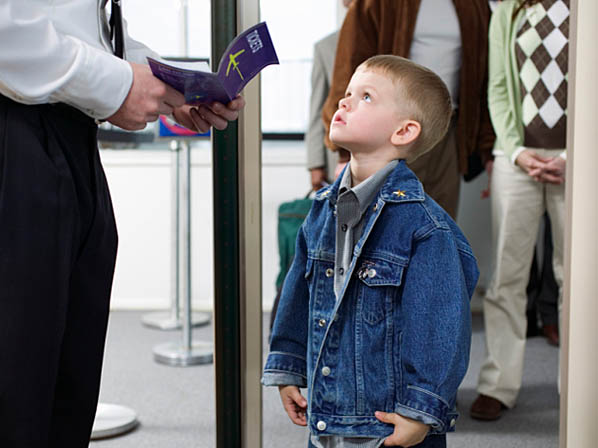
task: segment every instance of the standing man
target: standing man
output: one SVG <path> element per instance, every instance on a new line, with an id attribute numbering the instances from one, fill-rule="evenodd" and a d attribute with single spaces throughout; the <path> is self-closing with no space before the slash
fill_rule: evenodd
<path id="1" fill-rule="evenodd" d="M 494 137 L 486 103 L 488 26 L 490 11 L 487 0 L 355 0 L 349 9 L 339 35 L 332 85 L 322 114 L 327 130 L 340 99 L 344 97 L 349 80 L 356 67 L 367 58 L 377 54 L 392 54 L 406 57 L 432 70 L 441 77 L 449 89 L 453 105 L 454 113 L 447 135 L 435 148 L 409 165 L 423 184 L 426 192 L 433 198 L 454 218 L 457 212 L 461 173 L 469 178 L 479 173 L 490 160 Z M 349 154 L 326 138 L 326 146 L 339 152 L 340 162 L 347 162 Z"/>
<path id="2" fill-rule="evenodd" d="M 310 172 L 310 179 L 313 190 L 317 191 L 324 186 L 333 182 L 336 177 L 335 172 L 338 161 L 338 153 L 327 148 L 324 143 L 326 129 L 322 120 L 322 108 L 329 93 L 332 77 L 339 31 L 335 31 L 315 43 L 314 47 L 313 64 L 311 76 L 311 90 L 308 128 L 305 139 L 307 148 L 307 167 Z M 346 9 L 353 0 L 343 0 L 343 5 Z"/>
<path id="3" fill-rule="evenodd" d="M 223 130 L 245 104 L 240 97 L 226 106 L 220 104 L 190 108 L 180 93 L 153 77 L 149 68 L 135 62 L 144 62 L 150 50 L 128 37 L 120 16 L 120 0 L 112 0 L 110 23 L 104 9 L 108 0 L 64 0 L 57 2 L 38 0 L 0 0 L 0 194 L 0 447 L 5 448 L 87 448 L 96 410 L 117 242 L 117 237 L 110 197 L 97 149 L 97 120 L 106 120 L 127 130 L 141 129 L 160 114 L 171 114 L 183 125 L 203 132 L 213 126 Z"/>

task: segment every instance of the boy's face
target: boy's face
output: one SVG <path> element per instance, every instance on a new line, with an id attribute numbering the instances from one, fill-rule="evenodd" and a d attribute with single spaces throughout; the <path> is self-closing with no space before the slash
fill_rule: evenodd
<path id="1" fill-rule="evenodd" d="M 347 88 L 345 96 L 339 103 L 339 107 L 332 119 L 330 130 L 330 139 L 336 144 L 351 151 L 371 151 L 391 144 L 390 138 L 399 126 L 401 115 L 397 104 L 398 96 L 397 88 L 389 77 L 378 71 L 367 69 L 359 68 L 354 74 Z"/>

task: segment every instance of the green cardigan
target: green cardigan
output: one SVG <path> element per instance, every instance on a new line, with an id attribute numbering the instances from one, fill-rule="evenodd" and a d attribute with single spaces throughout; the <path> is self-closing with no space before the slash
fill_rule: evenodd
<path id="1" fill-rule="evenodd" d="M 510 160 L 516 149 L 524 144 L 524 131 L 522 119 L 522 104 L 519 80 L 519 71 L 515 51 L 515 43 L 518 30 L 516 26 L 525 10 L 520 11 L 514 20 L 512 16 L 518 4 L 516 0 L 504 0 L 496 8 L 492 15 L 489 28 L 489 54 L 488 105 L 491 119 L 496 135 L 495 150 L 502 151 Z"/>

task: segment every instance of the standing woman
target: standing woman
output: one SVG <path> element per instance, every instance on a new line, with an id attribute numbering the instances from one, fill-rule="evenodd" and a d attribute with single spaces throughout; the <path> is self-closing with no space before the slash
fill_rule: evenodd
<path id="1" fill-rule="evenodd" d="M 569 11 L 569 0 L 505 0 L 498 5 L 492 16 L 489 32 L 489 74 L 488 97 L 490 115 L 497 139 L 493 153 L 495 157 L 491 186 L 493 241 L 495 256 L 493 278 L 484 302 L 487 357 L 481 369 L 478 385 L 479 396 L 471 407 L 471 417 L 492 421 L 500 417 L 503 409 L 514 407 L 521 384 L 526 336 L 526 290 L 539 223 L 546 210 L 549 215 L 553 231 L 553 267 L 559 290 L 559 307 L 562 299 L 565 164 Z"/>

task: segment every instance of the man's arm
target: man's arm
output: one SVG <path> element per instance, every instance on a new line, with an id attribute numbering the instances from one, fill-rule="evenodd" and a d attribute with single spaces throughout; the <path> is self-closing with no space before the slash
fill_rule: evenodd
<path id="1" fill-rule="evenodd" d="M 106 118 L 117 111 L 127 96 L 133 80 L 133 71 L 128 63 L 117 58 L 76 38 L 59 33 L 42 9 L 36 6 L 36 2 L 0 0 L 0 40 L 2 47 L 0 54 L 0 92 L 12 97 L 25 104 L 40 104 L 48 102 L 63 102 L 77 107 L 93 118 Z"/>
<path id="2" fill-rule="evenodd" d="M 237 119 L 240 111 L 245 106 L 245 100 L 239 96 L 226 105 L 216 103 L 209 105 L 202 105 L 197 107 L 186 105 L 181 105 L 180 101 L 175 103 L 180 105 L 175 107 L 172 101 L 166 102 L 167 106 L 162 102 L 160 107 L 166 111 L 160 113 L 169 115 L 170 114 L 175 121 L 186 128 L 202 133 L 208 132 L 211 127 L 221 130 L 226 128 L 229 121 L 233 121 Z M 142 43 L 130 37 L 128 33 L 128 24 L 124 18 L 123 23 L 125 39 L 125 54 L 127 61 L 138 64 L 147 65 L 147 57 L 151 57 L 160 60 L 160 55 Z M 139 129 L 145 126 L 140 120 L 134 128 L 130 126 L 126 129 Z M 158 118 L 149 113 L 146 121 L 153 121 Z M 123 125 L 114 121 L 114 117 L 110 117 L 109 121 L 123 128 Z M 138 110 L 134 105 L 129 112 L 134 113 Z M 128 106 L 126 100 L 122 107 Z M 137 118 L 142 120 L 142 116 Z M 139 100 L 143 100 L 142 96 Z"/>
<path id="3" fill-rule="evenodd" d="M 332 117 L 337 109 L 339 100 L 344 97 L 345 91 L 353 73 L 359 64 L 377 53 L 377 43 L 378 31 L 371 13 L 369 0 L 355 0 L 350 6 L 340 31 L 336 54 L 332 81 L 329 93 L 322 111 L 322 117 L 325 128 L 325 143 L 328 148 L 338 150 L 339 147 L 331 142 L 328 135 Z"/>

